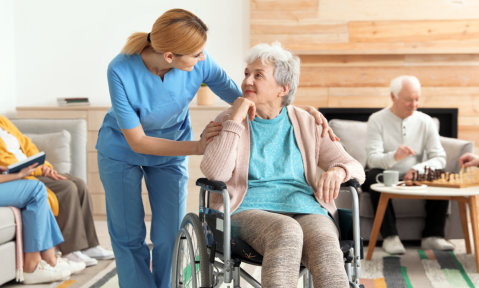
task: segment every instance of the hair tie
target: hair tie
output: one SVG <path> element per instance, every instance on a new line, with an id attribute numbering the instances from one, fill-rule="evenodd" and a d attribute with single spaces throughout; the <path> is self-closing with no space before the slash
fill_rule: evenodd
<path id="1" fill-rule="evenodd" d="M 150 44 L 151 42 L 150 34 L 152 33 L 148 33 L 147 38 L 147 40 Z"/>

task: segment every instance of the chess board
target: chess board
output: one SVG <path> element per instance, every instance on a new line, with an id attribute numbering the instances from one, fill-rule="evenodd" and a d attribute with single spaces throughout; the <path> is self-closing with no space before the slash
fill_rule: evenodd
<path id="1" fill-rule="evenodd" d="M 466 168 L 465 170 L 463 167 L 459 173 L 453 173 L 445 172 L 441 170 L 433 170 L 429 168 L 426 168 L 424 174 L 417 173 L 413 178 L 412 183 L 413 181 L 416 185 L 423 184 L 430 186 L 442 187 L 455 188 L 462 188 L 479 185 L 479 168 L 475 167 Z"/>
<path id="2" fill-rule="evenodd" d="M 439 183 L 432 181 L 419 181 L 416 183 L 421 184 L 437 187 L 456 188 L 462 188 L 479 185 L 479 183 L 453 183 Z"/>

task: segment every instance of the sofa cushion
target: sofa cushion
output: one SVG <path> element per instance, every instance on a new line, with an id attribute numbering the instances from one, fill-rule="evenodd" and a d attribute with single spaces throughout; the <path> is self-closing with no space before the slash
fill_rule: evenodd
<path id="1" fill-rule="evenodd" d="M 7 207 L 0 207 L 0 244 L 6 243 L 7 242 L 15 238 L 15 230 L 16 226 L 15 222 L 14 215 L 11 209 Z"/>
<path id="2" fill-rule="evenodd" d="M 15 241 L 10 241 L 1 245 L 0 246 L 0 254 L 1 258 L 0 267 L 0 287 L 5 283 L 15 279 L 16 273 L 16 248 Z M 12 285 L 13 287 L 18 285 Z"/>
<path id="3" fill-rule="evenodd" d="M 365 168 L 367 161 L 367 153 L 366 149 L 367 141 L 367 122 L 358 121 L 350 120 L 333 119 L 328 123 L 334 132 L 341 140 L 341 142 L 345 150 Z"/>
<path id="4" fill-rule="evenodd" d="M 71 157 L 70 146 L 71 136 L 69 132 L 65 130 L 60 130 L 62 131 L 49 133 L 39 134 L 25 133 L 26 136 L 30 138 L 40 151 L 44 151 L 46 154 L 46 158 L 53 166 L 58 172 L 63 173 L 71 173 Z"/>
<path id="5" fill-rule="evenodd" d="M 440 137 L 441 144 L 445 150 L 446 154 L 446 164 L 445 171 L 452 172 L 459 172 L 461 167 L 460 166 L 458 160 L 460 156 L 467 152 L 472 152 L 474 148 L 474 143 L 470 141 L 462 140 L 454 138 L 444 137 Z"/>

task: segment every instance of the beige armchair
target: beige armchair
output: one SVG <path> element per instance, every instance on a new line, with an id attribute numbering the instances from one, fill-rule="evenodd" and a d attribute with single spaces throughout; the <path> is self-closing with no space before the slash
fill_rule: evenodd
<path id="1" fill-rule="evenodd" d="M 86 121 L 82 119 L 66 119 L 58 120 L 36 119 L 14 119 L 12 121 L 22 133 L 30 137 L 40 150 L 45 152 L 47 158 L 59 172 L 68 173 L 81 178 L 87 181 L 87 134 Z M 7 207 L 0 207 L 0 260 L 0 286 L 9 281 L 15 279 L 16 260 L 15 255 L 15 223 L 12 211 Z"/>

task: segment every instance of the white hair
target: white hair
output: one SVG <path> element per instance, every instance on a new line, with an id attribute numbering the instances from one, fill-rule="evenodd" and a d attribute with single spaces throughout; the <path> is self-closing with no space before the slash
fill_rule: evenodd
<path id="1" fill-rule="evenodd" d="M 264 44 L 259 44 L 251 48 L 248 52 L 246 58 L 247 64 L 250 64 L 260 58 L 263 64 L 267 62 L 273 63 L 275 67 L 273 75 L 278 83 L 281 85 L 289 85 L 289 92 L 283 97 L 282 104 L 284 106 L 290 105 L 293 100 L 299 83 L 300 67 L 300 61 L 299 57 L 295 56 L 289 51 L 282 48 L 280 43 L 276 41 L 272 45 Z"/>
<path id="2" fill-rule="evenodd" d="M 410 83 L 416 88 L 420 90 L 421 86 L 420 82 L 417 77 L 409 75 L 403 75 L 395 78 L 390 82 L 390 90 L 395 98 L 397 99 L 400 92 L 402 88 L 405 81 Z"/>

